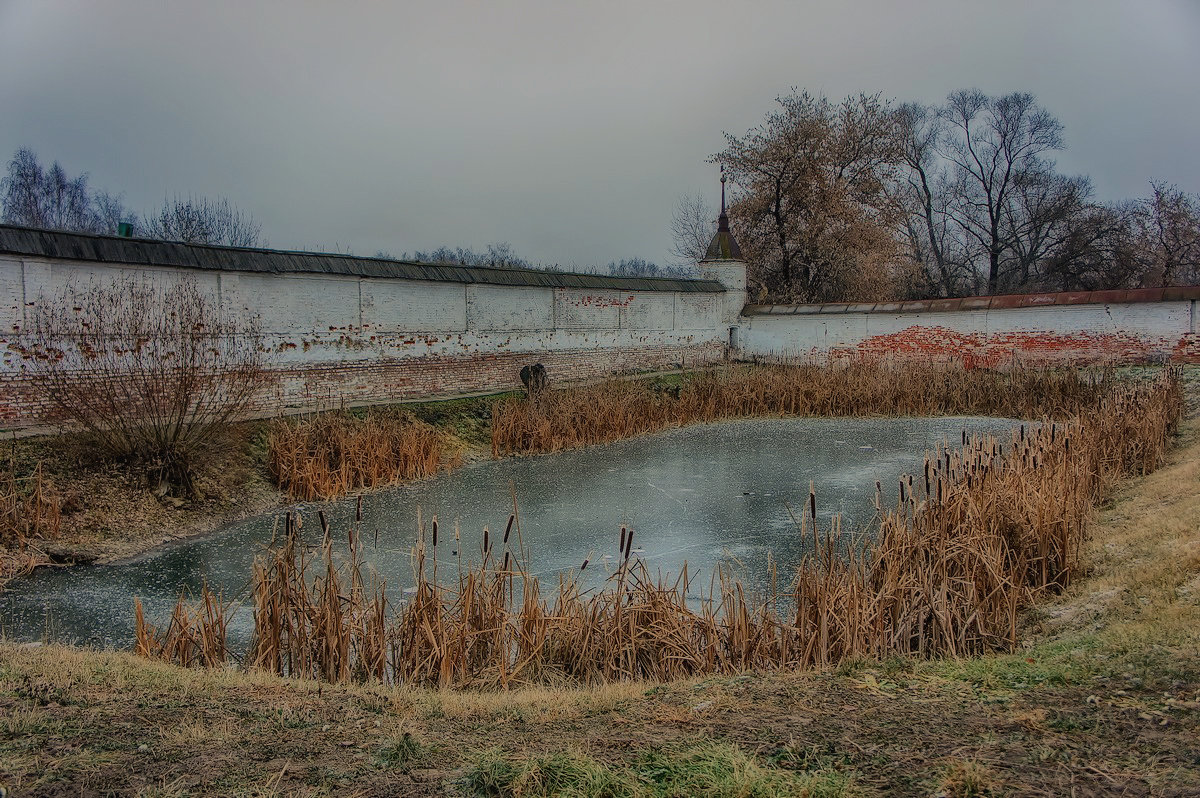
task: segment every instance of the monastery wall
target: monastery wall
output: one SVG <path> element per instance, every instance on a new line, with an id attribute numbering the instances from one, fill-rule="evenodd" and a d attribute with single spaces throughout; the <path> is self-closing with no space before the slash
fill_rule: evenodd
<path id="1" fill-rule="evenodd" d="M 1200 287 L 986 297 L 894 303 L 779 306 L 747 306 L 736 334 L 740 354 L 749 358 L 812 360 L 851 357 L 917 358 L 961 361 L 970 367 L 997 367 L 1015 363 L 1038 365 L 1200 362 L 1197 310 Z"/>
<path id="2" fill-rule="evenodd" d="M 28 387 L 19 332 L 28 328 L 39 301 L 129 275 L 163 288 L 180 279 L 192 279 L 218 304 L 221 313 L 259 319 L 273 379 L 259 397 L 258 412 L 334 407 L 520 387 L 520 367 L 538 362 L 545 364 L 552 382 L 592 379 L 635 371 L 697 366 L 723 360 L 729 335 L 719 286 L 703 291 L 678 291 L 497 285 L 362 277 L 333 274 L 277 274 L 118 265 L 79 261 L 0 258 L 0 428 L 37 426 L 46 409 Z"/>

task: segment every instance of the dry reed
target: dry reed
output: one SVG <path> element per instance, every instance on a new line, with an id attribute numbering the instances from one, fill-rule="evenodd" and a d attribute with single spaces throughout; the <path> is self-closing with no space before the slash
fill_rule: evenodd
<path id="1" fill-rule="evenodd" d="M 194 604 L 181 595 L 165 628 L 159 629 L 146 621 L 140 599 L 135 599 L 135 652 L 145 657 L 175 662 L 185 667 L 192 666 L 215 667 L 223 666 L 229 658 L 227 643 L 227 623 L 233 605 L 224 603 L 205 583 L 198 602 Z"/>
<path id="2" fill-rule="evenodd" d="M 362 419 L 347 413 L 327 413 L 301 419 L 279 419 L 271 426 L 268 445 L 268 467 L 277 484 L 295 498 L 305 501 L 332 499 L 360 489 L 367 489 L 430 476 L 459 462 L 462 454 L 448 447 L 444 436 L 428 425 L 396 413 L 369 412 Z"/>
<path id="3" fill-rule="evenodd" d="M 339 681 L 357 679 L 446 686 L 495 685 L 564 678 L 586 682 L 632 679 L 666 680 L 700 674 L 826 666 L 858 657 L 970 655 L 1014 647 L 1021 612 L 1042 593 L 1066 586 L 1078 571 L 1078 556 L 1092 510 L 1120 476 L 1149 472 L 1162 462 L 1183 409 L 1179 373 L 1168 369 L 1151 382 L 1111 384 L 1077 416 L 1022 426 L 1006 438 L 965 436 L 961 448 L 940 447 L 928 453 L 923 471 L 902 480 L 895 506 L 882 508 L 875 533 L 843 533 L 837 520 L 820 530 L 813 495 L 797 519 L 799 543 L 808 552 L 783 588 L 755 597 L 727 572 L 717 571 L 707 592 L 695 589 L 687 568 L 674 579 L 653 579 L 633 553 L 633 530 L 621 529 L 616 570 L 601 590 L 583 591 L 574 575 L 561 577 L 550 596 L 522 567 L 520 536 L 514 513 L 502 537 L 485 531 L 477 564 L 438 562 L 439 548 L 464 549 L 456 531 L 452 545 L 434 519 L 413 550 L 415 589 L 406 603 L 392 608 L 380 580 L 364 578 L 357 526 L 350 529 L 347 556 L 336 556 L 327 526 L 316 558 L 301 541 L 299 520 L 289 515 L 283 540 L 258 559 L 253 574 L 255 637 L 246 662 L 274 673 Z M 185 645 L 138 645 L 142 653 L 176 661 L 201 662 L 194 640 L 208 633 L 190 632 Z M 171 628 L 217 630 L 219 626 L 191 609 Z"/>
<path id="4" fill-rule="evenodd" d="M 0 545 L 24 549 L 31 540 L 56 538 L 60 532 L 61 520 L 60 503 L 56 498 L 39 462 L 28 477 L 18 477 L 14 464 L 10 461 L 9 468 L 0 471 Z"/>
<path id="5" fill-rule="evenodd" d="M 494 456 L 531 452 L 550 452 L 608 442 L 678 426 L 746 416 L 854 416 L 1009 415 L 1027 418 L 1065 417 L 1096 401 L 1115 381 L 1109 371 L 1086 375 L 1074 369 L 1015 368 L 1003 371 L 964 368 L 950 364 L 891 363 L 875 361 L 856 361 L 837 366 L 795 365 L 739 366 L 687 375 L 678 386 L 663 386 L 643 381 L 619 381 L 543 392 L 531 398 L 510 398 L 497 403 L 492 414 L 492 451 Z"/>

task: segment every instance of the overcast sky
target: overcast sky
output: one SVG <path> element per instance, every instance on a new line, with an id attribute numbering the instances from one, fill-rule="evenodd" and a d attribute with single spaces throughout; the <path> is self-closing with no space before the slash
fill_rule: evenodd
<path id="1" fill-rule="evenodd" d="M 1192 193 L 1200 189 L 1200 0 L 863 2 L 566 2 L 223 2 L 0 0 L 0 158 L 25 145 L 74 172 L 89 171 L 94 185 L 123 193 L 134 210 L 150 210 L 169 194 L 223 195 L 258 219 L 271 246 L 376 253 L 506 241 L 527 259 L 580 267 L 632 256 L 667 260 L 670 213 L 681 195 L 701 189 L 717 195 L 716 171 L 705 159 L 723 147 L 722 132 L 745 133 L 793 86 L 837 98 L 863 91 L 901 100 L 938 101 L 955 88 L 977 87 L 991 94 L 1030 90 L 1064 123 L 1069 149 L 1057 157 L 1063 170 L 1091 174 L 1100 200 L 1146 195 L 1149 179 L 1165 179 Z"/>

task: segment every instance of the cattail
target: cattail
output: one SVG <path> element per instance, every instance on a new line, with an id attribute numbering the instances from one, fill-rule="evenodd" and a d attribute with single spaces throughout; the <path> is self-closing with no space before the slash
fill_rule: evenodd
<path id="1" fill-rule="evenodd" d="M 515 519 L 515 514 L 510 514 L 507 523 L 503 537 L 503 543 L 506 544 L 509 542 L 509 538 Z"/>
<path id="2" fill-rule="evenodd" d="M 363 498 L 362 494 L 359 494 L 356 501 L 356 523 L 362 523 L 362 506 Z"/>
<path id="3" fill-rule="evenodd" d="M 585 558 L 582 563 L 580 567 L 580 571 L 586 570 L 590 558 Z"/>
<path id="4" fill-rule="evenodd" d="M 633 531 L 634 530 L 630 529 L 626 538 L 626 541 L 624 553 L 624 559 L 628 560 L 631 554 L 633 537 Z"/>
<path id="5" fill-rule="evenodd" d="M 432 520 L 432 544 L 435 548 L 438 544 L 438 522 L 436 514 Z"/>
<path id="6" fill-rule="evenodd" d="M 899 480 L 899 501 L 903 503 L 906 499 L 905 498 L 905 482 L 903 478 Z"/>
<path id="7" fill-rule="evenodd" d="M 810 509 L 810 513 L 815 531 L 816 519 L 815 491 L 810 485 L 810 495 L 809 499 Z"/>
<path id="8" fill-rule="evenodd" d="M 487 526 L 485 526 L 483 532 L 483 538 L 482 547 L 485 554 L 490 551 L 489 536 L 489 531 Z"/>
<path id="9" fill-rule="evenodd" d="M 626 537 L 627 531 L 625 526 L 623 525 L 620 529 L 619 553 L 625 550 Z"/>

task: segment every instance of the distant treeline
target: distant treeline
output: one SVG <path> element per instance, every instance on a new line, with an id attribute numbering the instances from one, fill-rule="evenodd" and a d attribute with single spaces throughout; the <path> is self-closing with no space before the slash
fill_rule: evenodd
<path id="1" fill-rule="evenodd" d="M 1200 283 L 1200 197 L 1161 180 L 1150 182 L 1148 197 L 1112 202 L 1095 201 L 1089 177 L 1060 172 L 1052 156 L 1065 148 L 1063 124 L 1026 92 L 991 97 L 976 90 L 954 91 L 941 105 L 893 104 L 877 95 L 856 95 L 839 102 L 793 89 L 758 126 L 739 136 L 726 134 L 727 147 L 711 159 L 723 165 L 733 188 L 730 212 L 733 231 L 749 262 L 752 297 L 790 302 L 946 297 L 1017 292 L 1129 288 Z M 705 203 L 689 196 L 681 201 L 673 224 L 677 251 L 695 258 L 710 234 L 712 213 Z"/>
<path id="2" fill-rule="evenodd" d="M 168 198 L 153 212 L 139 214 L 127 206 L 123 196 L 91 186 L 88 173 L 70 176 L 58 161 L 44 167 L 33 150 L 23 147 L 15 152 L 0 183 L 0 220 L 6 223 L 40 228 L 117 235 L 121 224 L 128 224 L 132 236 L 189 243 L 252 247 L 266 246 L 258 221 L 223 198 L 213 199 L 193 196 Z M 535 263 L 516 254 L 508 243 L 494 243 L 479 253 L 470 248 L 441 246 L 433 250 L 401 254 L 398 259 L 430 263 L 448 263 L 478 266 L 533 268 L 550 271 L 565 271 L 559 264 Z M 630 258 L 608 263 L 607 267 L 571 267 L 571 271 L 585 271 L 630 276 L 693 276 L 694 270 L 678 267 L 662 267 L 640 258 Z M 388 251 L 378 251 L 375 257 L 394 258 Z M 346 246 L 333 249 L 350 254 Z"/>

